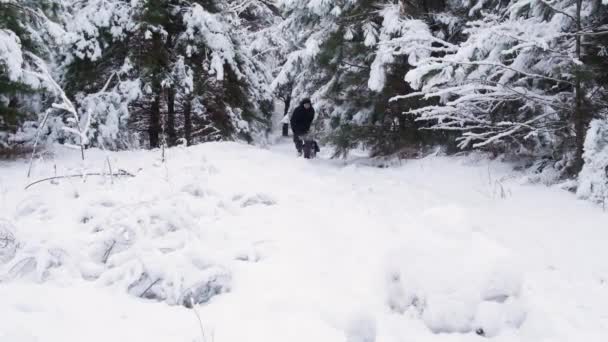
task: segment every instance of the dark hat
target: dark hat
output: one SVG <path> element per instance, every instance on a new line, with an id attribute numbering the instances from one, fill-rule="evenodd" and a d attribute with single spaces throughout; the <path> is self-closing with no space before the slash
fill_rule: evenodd
<path id="1" fill-rule="evenodd" d="M 302 105 L 307 103 L 310 104 L 311 104 L 311 102 L 310 98 L 305 98 L 301 101 L 300 105 L 301 103 Z"/>

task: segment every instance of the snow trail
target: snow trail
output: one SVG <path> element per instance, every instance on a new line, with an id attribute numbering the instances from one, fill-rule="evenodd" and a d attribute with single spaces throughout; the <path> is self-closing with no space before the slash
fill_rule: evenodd
<path id="1" fill-rule="evenodd" d="M 606 213 L 562 190 L 521 183 L 522 176 L 510 171 L 510 166 L 476 157 L 431 157 L 384 169 L 355 163 L 323 159 L 312 160 L 296 159 L 287 139 L 266 150 L 234 143 L 213 143 L 169 150 L 167 164 L 159 164 L 157 151 L 116 152 L 109 155 L 115 169 L 123 168 L 136 174 L 135 178 L 114 179 L 114 186 L 104 177 L 39 184 L 23 192 L 25 162 L 2 164 L 0 214 L 18 246 L 1 266 L 0 293 L 1 341 L 202 341 L 195 314 L 181 305 L 183 293 L 196 288 L 211 291 L 200 295 L 198 309 L 209 342 L 244 341 L 335 341 L 360 342 L 443 341 L 479 341 L 488 338 L 498 341 L 604 341 L 608 330 L 608 282 Z M 48 176 L 54 164 L 64 174 L 81 167 L 75 156 L 59 154 L 35 165 L 36 177 Z M 105 153 L 91 151 L 84 167 L 97 172 L 104 166 Z M 15 272 L 19 260 L 34 260 L 32 267 Z M 144 292 L 157 300 L 137 298 Z M 108 241 L 120 241 L 108 252 Z M 213 282 L 216 290 L 204 286 Z"/>

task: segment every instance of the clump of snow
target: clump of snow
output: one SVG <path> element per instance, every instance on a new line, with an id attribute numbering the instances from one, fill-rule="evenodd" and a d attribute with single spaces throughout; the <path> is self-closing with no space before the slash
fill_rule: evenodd
<path id="1" fill-rule="evenodd" d="M 66 34 L 60 39 L 68 46 L 73 46 L 67 52 L 76 56 L 81 59 L 88 59 L 95 61 L 101 58 L 104 47 L 101 37 L 106 33 L 109 33 L 113 41 L 119 41 L 124 39 L 127 33 L 131 31 L 136 27 L 136 23 L 132 17 L 134 13 L 133 8 L 138 2 L 131 2 L 99 0 L 93 0 L 84 2 L 79 1 L 71 4 L 73 13 L 64 19 L 66 23 Z"/>
<path id="2" fill-rule="evenodd" d="M 23 56 L 21 48 L 21 42 L 14 32 L 8 30 L 0 29 L 0 66 L 8 76 L 9 80 L 16 81 L 21 77 L 23 72 L 22 68 L 23 60 Z"/>
<path id="3" fill-rule="evenodd" d="M 578 180 L 579 184 L 577 190 L 577 197 L 591 200 L 597 203 L 604 203 L 608 197 L 608 121 L 597 119 L 591 122 L 587 134 L 585 141 L 583 158 L 585 163 L 579 175 Z"/>
<path id="4" fill-rule="evenodd" d="M 380 12 L 383 19 L 381 29 L 377 30 L 374 25 L 367 29 L 364 25 L 365 38 L 365 46 L 377 46 L 376 55 L 371 65 L 371 69 L 368 84 L 369 89 L 378 92 L 383 90 L 386 79 L 387 66 L 394 61 L 394 55 L 407 55 L 409 64 L 413 66 L 417 65 L 419 59 L 430 57 L 431 44 L 435 38 L 433 37 L 427 24 L 420 20 L 408 19 L 402 19 L 400 15 L 401 8 L 398 4 L 384 7 Z"/>
<path id="5" fill-rule="evenodd" d="M 236 55 L 233 44 L 228 33 L 229 29 L 225 23 L 221 21 L 221 14 L 212 14 L 206 11 L 202 6 L 195 4 L 188 11 L 184 16 L 184 22 L 187 28 L 185 35 L 188 39 L 194 43 L 201 41 L 211 50 L 211 62 L 210 66 L 218 80 L 224 80 L 224 64 L 228 64 L 239 76 L 241 74 L 235 59 Z"/>
<path id="6" fill-rule="evenodd" d="M 502 329 L 519 327 L 523 321 L 519 319 L 526 311 L 514 311 L 506 302 L 521 306 L 520 291 L 522 284 L 522 276 L 515 267 L 517 260 L 503 247 L 470 229 L 460 229 L 456 236 L 452 230 L 431 232 L 415 238 L 412 244 L 399 249 L 391 258 L 392 269 L 389 284 L 388 299 L 389 307 L 399 313 L 408 313 L 419 317 L 432 333 L 465 333 L 476 332 L 481 335 L 480 329 L 496 334 Z M 460 213 L 451 214 L 450 211 L 439 211 L 444 213 L 443 217 L 426 215 L 425 224 L 449 225 L 450 219 L 454 219 L 453 225 L 469 226 L 462 218 Z M 488 313 L 488 307 L 493 308 L 491 312 L 502 315 L 498 321 Z M 506 324 L 512 321 L 519 322 L 515 327 Z M 503 315 L 517 315 L 517 317 L 507 317 L 503 319 Z"/>

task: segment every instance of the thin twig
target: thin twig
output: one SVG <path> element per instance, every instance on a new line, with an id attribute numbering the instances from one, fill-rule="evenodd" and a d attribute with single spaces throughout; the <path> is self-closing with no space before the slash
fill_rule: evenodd
<path id="1" fill-rule="evenodd" d="M 552 10 L 565 16 L 569 18 L 574 21 L 578 20 L 572 15 L 568 13 L 563 10 L 556 8 L 546 0 L 541 0 L 542 3 L 546 6 Z"/>
<path id="2" fill-rule="evenodd" d="M 114 184 L 114 181 L 112 168 L 109 156 L 107 156 L 106 159 L 108 166 L 110 175 L 111 183 L 112 184 Z"/>
<path id="3" fill-rule="evenodd" d="M 362 69 L 369 70 L 370 70 L 370 67 L 366 66 L 363 66 L 350 63 L 343 60 L 339 62 L 341 63 L 350 66 Z"/>
<path id="4" fill-rule="evenodd" d="M 58 176 L 50 177 L 39 180 L 29 184 L 23 189 L 26 190 L 34 185 L 47 181 L 58 179 L 75 178 L 81 178 L 87 176 L 102 176 L 106 175 L 103 173 L 98 172 L 94 173 L 90 173 L 78 174 Z M 124 170 L 120 169 L 118 173 L 115 173 L 111 176 L 122 176 L 135 177 L 134 175 Z"/>
<path id="5" fill-rule="evenodd" d="M 104 254 L 103 258 L 102 259 L 102 263 L 105 264 L 106 264 L 111 252 L 116 244 L 116 240 L 112 240 L 112 244 L 109 247 Z"/>
<path id="6" fill-rule="evenodd" d="M 27 178 L 29 178 L 31 174 L 33 164 L 33 160 L 35 156 L 36 149 L 38 144 L 40 133 L 42 129 L 45 125 L 48 119 L 50 112 L 50 110 L 46 110 L 48 111 L 45 111 L 45 115 L 40 125 L 37 129 L 36 133 L 33 147 L 29 165 L 28 169 Z"/>
<path id="7" fill-rule="evenodd" d="M 197 318 L 201 332 L 202 342 L 210 342 L 206 340 L 205 332 L 201 317 L 200 316 L 195 306 L 194 298 L 190 297 L 190 303 L 193 310 Z"/>

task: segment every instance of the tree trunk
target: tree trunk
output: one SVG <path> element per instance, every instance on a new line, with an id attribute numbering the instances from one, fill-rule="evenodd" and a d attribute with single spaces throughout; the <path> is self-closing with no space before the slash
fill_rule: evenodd
<path id="1" fill-rule="evenodd" d="M 575 137 L 576 147 L 575 158 L 573 168 L 574 173 L 577 174 L 581 171 L 584 163 L 583 158 L 585 135 L 587 130 L 588 122 L 586 113 L 584 111 L 583 104 L 584 96 L 582 86 L 581 73 L 580 71 L 575 74 L 574 96 L 575 98 L 574 119 Z M 577 33 L 580 33 L 582 29 L 581 20 L 582 0 L 577 0 L 576 7 L 576 29 Z M 576 57 L 580 62 L 581 58 L 581 35 L 575 35 L 575 49 Z"/>
<path id="2" fill-rule="evenodd" d="M 150 148 L 158 148 L 160 145 L 160 138 L 159 140 L 161 128 L 160 119 L 160 95 L 156 95 L 152 103 L 151 107 L 149 124 L 148 128 Z"/>
<path id="3" fill-rule="evenodd" d="M 184 105 L 183 103 L 184 121 L 184 133 L 186 141 L 188 146 L 192 145 L 192 135 L 191 137 L 192 131 L 191 109 L 191 103 L 189 99 L 186 99 Z"/>
<path id="4" fill-rule="evenodd" d="M 284 100 L 284 116 L 287 116 L 289 113 L 290 106 L 291 100 L 291 95 L 287 95 Z M 289 124 L 285 123 L 282 126 L 282 136 L 286 137 L 290 134 L 288 132 L 289 130 Z"/>
<path id="5" fill-rule="evenodd" d="M 175 146 L 177 141 L 177 135 L 175 125 L 175 93 L 173 88 L 167 88 L 167 105 L 168 109 L 167 114 L 167 128 L 168 146 Z"/>
<path id="6" fill-rule="evenodd" d="M 287 95 L 284 101 L 284 116 L 287 115 L 288 115 L 290 107 L 291 101 L 291 95 Z"/>

